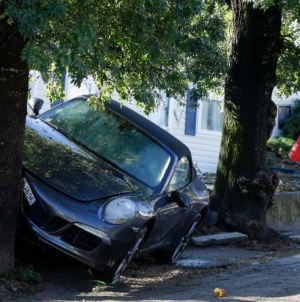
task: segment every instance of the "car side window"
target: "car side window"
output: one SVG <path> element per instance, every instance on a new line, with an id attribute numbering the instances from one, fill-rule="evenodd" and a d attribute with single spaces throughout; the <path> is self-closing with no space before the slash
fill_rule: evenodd
<path id="1" fill-rule="evenodd" d="M 182 188 L 187 185 L 190 179 L 191 171 L 189 159 L 186 157 L 182 157 L 179 161 L 172 177 L 170 181 L 168 191 L 173 191 Z"/>

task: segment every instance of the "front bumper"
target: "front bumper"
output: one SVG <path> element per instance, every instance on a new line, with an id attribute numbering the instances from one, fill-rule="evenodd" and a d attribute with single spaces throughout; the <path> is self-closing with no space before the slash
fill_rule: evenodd
<path id="1" fill-rule="evenodd" d="M 139 216 L 135 217 L 126 224 L 116 225 L 108 223 L 99 216 L 99 212 L 103 203 L 98 201 L 85 203 L 74 200 L 69 197 L 64 195 L 32 177 L 26 175 L 36 201 L 30 203 L 24 195 L 21 211 L 21 219 L 38 238 L 44 242 L 87 265 L 98 270 L 106 270 L 112 267 L 122 254 L 128 247 L 145 221 L 145 219 Z"/>
<path id="2" fill-rule="evenodd" d="M 28 218 L 24 212 L 21 213 L 22 219 L 37 238 L 44 243 L 53 247 L 83 263 L 92 268 L 102 271 L 109 270 L 115 263 L 126 249 L 131 242 L 136 236 L 136 228 L 126 227 L 126 236 L 120 234 L 115 236 L 115 238 L 111 240 L 111 244 L 105 243 L 101 238 L 91 234 L 82 229 L 77 227 L 74 223 L 70 223 L 58 232 L 51 234 L 44 229 L 39 227 Z M 127 240 L 124 240 L 125 236 Z"/>

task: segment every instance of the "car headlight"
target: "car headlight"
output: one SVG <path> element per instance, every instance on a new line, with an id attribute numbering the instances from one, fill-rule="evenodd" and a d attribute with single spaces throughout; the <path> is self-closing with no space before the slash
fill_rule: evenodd
<path id="1" fill-rule="evenodd" d="M 131 200 L 127 198 L 121 197 L 122 198 L 118 198 L 114 199 L 107 203 L 104 209 L 103 213 L 104 219 L 108 222 L 115 224 L 122 224 L 129 220 L 133 218 L 136 212 L 136 204 Z"/>

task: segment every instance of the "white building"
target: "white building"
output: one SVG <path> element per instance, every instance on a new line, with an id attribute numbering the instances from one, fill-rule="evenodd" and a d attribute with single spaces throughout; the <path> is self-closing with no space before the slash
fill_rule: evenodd
<path id="1" fill-rule="evenodd" d="M 147 118 L 159 125 L 186 144 L 191 150 L 194 162 L 202 172 L 215 172 L 217 166 L 219 154 L 221 138 L 221 131 L 223 118 L 223 114 L 220 104 L 221 98 L 216 97 L 209 99 L 205 99 L 201 101 L 199 108 L 193 110 L 188 106 L 180 106 L 175 99 L 163 97 L 164 102 L 150 114 Z M 284 99 L 275 98 L 275 94 L 273 98 L 278 108 L 278 113 L 276 119 L 276 125 L 273 131 L 272 137 L 278 136 L 283 122 L 291 113 L 291 108 L 293 101 L 296 97 L 300 98 L 300 95 L 294 95 Z M 97 88 L 91 76 L 84 80 L 80 88 L 72 84 L 70 78 L 66 76 L 65 83 L 66 100 L 82 94 L 92 94 L 98 92 Z M 42 110 L 52 107 L 46 95 L 45 85 L 38 72 L 34 71 L 32 73 L 33 82 L 30 85 L 31 95 L 43 99 L 45 103 Z M 133 104 L 126 105 L 143 115 L 143 110 L 137 107 Z M 186 99 L 188 104 L 190 100 L 188 92 Z M 117 95 L 112 97 L 117 100 Z"/>

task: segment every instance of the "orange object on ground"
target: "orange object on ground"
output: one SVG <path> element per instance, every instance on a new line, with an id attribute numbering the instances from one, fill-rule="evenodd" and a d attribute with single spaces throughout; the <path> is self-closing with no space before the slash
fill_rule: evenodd
<path id="1" fill-rule="evenodd" d="M 224 297 L 226 294 L 225 290 L 221 288 L 215 288 L 214 291 L 214 296 L 218 298 L 220 297 Z"/>
<path id="2" fill-rule="evenodd" d="M 293 146 L 289 153 L 289 157 L 292 161 L 299 162 L 300 162 L 300 135 L 299 137 Z"/>

